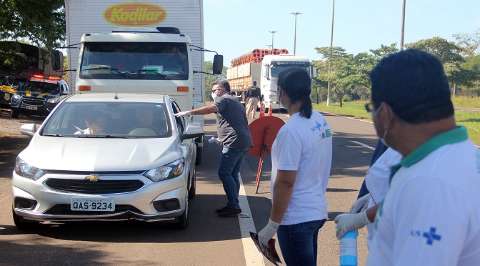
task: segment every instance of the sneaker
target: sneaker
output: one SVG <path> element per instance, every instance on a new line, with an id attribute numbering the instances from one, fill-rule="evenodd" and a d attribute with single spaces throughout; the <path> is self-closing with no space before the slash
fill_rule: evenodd
<path id="1" fill-rule="evenodd" d="M 223 217 L 232 217 L 236 216 L 242 212 L 243 211 L 239 208 L 234 208 L 228 207 L 223 210 L 224 211 L 218 212 L 218 216 Z"/>
<path id="2" fill-rule="evenodd" d="M 226 206 L 215 210 L 216 213 L 219 213 L 225 211 L 226 209 L 230 209 L 228 208 L 230 207 Z"/>

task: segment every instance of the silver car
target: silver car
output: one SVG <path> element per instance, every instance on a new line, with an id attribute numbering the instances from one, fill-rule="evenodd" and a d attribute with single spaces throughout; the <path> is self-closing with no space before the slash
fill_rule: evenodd
<path id="1" fill-rule="evenodd" d="M 22 133 L 33 136 L 28 147 L 18 155 L 13 176 L 13 216 L 16 226 L 21 229 L 28 229 L 42 221 L 115 221 L 131 219 L 145 221 L 174 221 L 182 228 L 187 227 L 189 215 L 189 200 L 195 196 L 195 169 L 196 149 L 193 139 L 201 136 L 201 127 L 173 115 L 180 111 L 174 99 L 167 96 L 153 95 L 117 94 L 85 94 L 72 96 L 60 103 L 40 126 L 28 124 L 22 126 Z"/>

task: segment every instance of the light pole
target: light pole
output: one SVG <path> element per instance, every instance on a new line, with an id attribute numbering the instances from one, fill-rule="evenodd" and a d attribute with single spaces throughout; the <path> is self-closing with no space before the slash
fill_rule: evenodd
<path id="1" fill-rule="evenodd" d="M 271 47 L 273 53 L 274 45 L 274 34 L 278 31 L 272 30 L 268 32 L 272 34 L 271 39 Z"/>
<path id="2" fill-rule="evenodd" d="M 400 49 L 403 50 L 404 48 L 404 37 L 405 19 L 405 14 L 406 4 L 406 0 L 403 0 L 402 11 L 402 17 L 401 32 Z"/>
<path id="3" fill-rule="evenodd" d="M 296 55 L 296 43 L 297 27 L 297 16 L 303 14 L 300 12 L 292 12 L 289 14 L 294 15 L 295 19 L 294 28 L 294 55 Z"/>
<path id="4" fill-rule="evenodd" d="M 331 27 L 330 46 L 330 56 L 328 62 L 328 70 L 329 76 L 327 88 L 327 106 L 329 106 L 330 100 L 330 96 L 331 80 L 330 82 L 331 76 L 331 63 L 333 52 L 333 38 L 334 28 L 335 8 L 335 0 L 332 0 L 332 16 Z"/>

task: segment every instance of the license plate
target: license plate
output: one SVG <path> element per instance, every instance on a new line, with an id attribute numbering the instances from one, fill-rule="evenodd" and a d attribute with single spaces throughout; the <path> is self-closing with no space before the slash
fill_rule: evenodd
<path id="1" fill-rule="evenodd" d="M 74 211 L 80 211 L 105 212 L 103 211 L 111 212 L 115 211 L 115 202 L 111 199 L 86 199 L 75 198 L 71 199 L 71 210 Z"/>
<path id="2" fill-rule="evenodd" d="M 37 110 L 38 109 L 37 106 L 30 105 L 26 105 L 25 108 L 25 109 L 30 110 Z"/>

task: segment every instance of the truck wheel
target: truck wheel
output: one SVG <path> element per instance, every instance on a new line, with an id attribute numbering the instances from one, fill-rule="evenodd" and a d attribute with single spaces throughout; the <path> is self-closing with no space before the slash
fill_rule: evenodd
<path id="1" fill-rule="evenodd" d="M 198 165 L 200 165 L 202 163 L 203 155 L 203 147 L 201 147 L 197 146 L 196 151 L 196 160 L 195 164 Z"/>
<path id="2" fill-rule="evenodd" d="M 38 222 L 27 220 L 24 218 L 16 214 L 12 207 L 12 214 L 15 226 L 16 226 L 18 230 L 23 231 L 32 231 L 38 228 L 39 224 Z"/>

